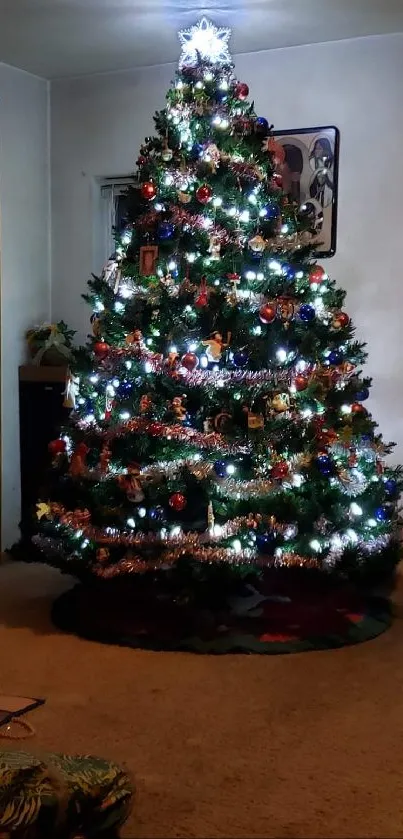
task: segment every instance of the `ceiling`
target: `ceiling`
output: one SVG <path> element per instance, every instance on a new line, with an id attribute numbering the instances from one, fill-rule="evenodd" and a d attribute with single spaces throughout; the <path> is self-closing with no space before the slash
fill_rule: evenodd
<path id="1" fill-rule="evenodd" d="M 132 67 L 178 61 L 179 45 L 176 34 L 178 29 L 191 25 L 204 13 L 218 25 L 230 25 L 233 29 L 231 48 L 233 54 L 310 43 L 403 31 L 403 0 L 224 0 L 220 2 L 189 0 L 0 0 L 0 60 L 46 78 L 54 78 L 120 70 Z"/>

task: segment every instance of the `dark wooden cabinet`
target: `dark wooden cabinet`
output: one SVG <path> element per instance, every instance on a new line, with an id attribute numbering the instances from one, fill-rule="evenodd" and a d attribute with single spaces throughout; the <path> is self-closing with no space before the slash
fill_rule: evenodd
<path id="1" fill-rule="evenodd" d="M 70 410 L 63 407 L 66 373 L 64 367 L 36 367 L 31 365 L 19 367 L 20 460 L 21 466 L 21 528 L 22 534 L 30 529 L 30 522 L 34 506 L 43 489 L 49 462 L 48 443 L 58 435 L 61 426 L 67 421 Z"/>

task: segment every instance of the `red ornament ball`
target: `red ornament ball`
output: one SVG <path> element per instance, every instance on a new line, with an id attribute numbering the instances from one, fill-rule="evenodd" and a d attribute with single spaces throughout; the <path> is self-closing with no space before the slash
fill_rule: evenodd
<path id="1" fill-rule="evenodd" d="M 196 191 L 196 197 L 199 202 L 206 205 L 211 198 L 212 194 L 212 188 L 207 184 L 202 184 Z"/>
<path id="2" fill-rule="evenodd" d="M 145 181 L 141 186 L 141 194 L 143 198 L 149 200 L 153 199 L 156 195 L 157 190 L 154 182 L 150 181 Z"/>
<path id="3" fill-rule="evenodd" d="M 320 284 L 326 276 L 326 273 L 322 266 L 316 265 L 310 270 L 309 275 L 309 282 L 312 284 Z"/>
<path id="4" fill-rule="evenodd" d="M 359 414 L 363 415 L 367 414 L 367 410 L 366 409 L 361 403 L 357 402 L 356 402 L 351 405 L 351 410 L 353 414 Z"/>
<path id="5" fill-rule="evenodd" d="M 350 323 L 350 318 L 348 314 L 342 311 L 335 313 L 333 317 L 333 326 L 338 329 L 346 327 Z"/>
<path id="6" fill-rule="evenodd" d="M 309 381 L 308 377 L 301 373 L 295 377 L 294 384 L 297 391 L 302 391 L 306 389 L 308 387 Z"/>
<path id="7" fill-rule="evenodd" d="M 280 480 L 284 478 L 288 475 L 289 470 L 288 465 L 285 461 L 279 461 L 272 466 L 271 473 L 272 478 L 276 480 Z"/>
<path id="8" fill-rule="evenodd" d="M 103 342 L 96 342 L 94 345 L 93 349 L 95 354 L 98 358 L 102 358 L 106 357 L 110 349 L 110 347 L 107 343 Z"/>
<path id="9" fill-rule="evenodd" d="M 182 356 L 181 361 L 181 365 L 186 368 L 190 372 L 196 369 L 199 363 L 199 359 L 195 353 L 189 351 Z"/>
<path id="10" fill-rule="evenodd" d="M 249 93 L 249 88 L 247 84 L 242 82 L 238 82 L 235 87 L 235 95 L 238 99 L 243 100 L 244 100 L 248 97 Z"/>
<path id="11" fill-rule="evenodd" d="M 187 501 L 184 495 L 179 492 L 175 492 L 169 499 L 169 504 L 171 508 L 178 512 L 182 511 L 187 505 Z"/>
<path id="12" fill-rule="evenodd" d="M 272 322 L 276 319 L 277 308 L 275 303 L 266 303 L 259 309 L 259 317 L 262 323 L 267 324 Z"/>
<path id="13" fill-rule="evenodd" d="M 50 442 L 48 446 L 49 452 L 54 456 L 66 452 L 66 442 L 62 439 L 57 439 Z"/>

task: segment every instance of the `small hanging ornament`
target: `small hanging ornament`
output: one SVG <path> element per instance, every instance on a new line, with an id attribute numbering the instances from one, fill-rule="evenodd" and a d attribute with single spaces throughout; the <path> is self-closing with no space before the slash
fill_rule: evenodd
<path id="1" fill-rule="evenodd" d="M 158 245 L 142 245 L 139 250 L 139 275 L 147 277 L 156 275 L 156 265 L 158 257 Z"/>
<path id="2" fill-rule="evenodd" d="M 66 385 L 64 395 L 63 407 L 73 409 L 76 407 L 76 401 L 79 391 L 79 377 L 75 376 L 70 371 L 67 376 Z"/>
<path id="3" fill-rule="evenodd" d="M 262 254 L 264 251 L 268 243 L 260 234 L 256 234 L 253 238 L 248 241 L 248 246 L 253 253 L 258 254 Z"/>
<path id="4" fill-rule="evenodd" d="M 308 303 L 305 303 L 300 306 L 298 313 L 300 319 L 304 322 L 309 323 L 314 320 L 316 316 L 316 312 L 314 307 Z"/>
<path id="5" fill-rule="evenodd" d="M 167 139 L 165 139 L 163 147 L 161 154 L 161 159 L 165 162 L 169 162 L 171 161 L 173 157 L 173 153 L 172 149 L 169 148 Z"/>
<path id="6" fill-rule="evenodd" d="M 274 396 L 271 401 L 271 406 L 273 410 L 277 413 L 282 413 L 288 411 L 290 408 L 290 397 L 288 393 L 279 393 Z"/>
<path id="7" fill-rule="evenodd" d="M 337 330 L 347 327 L 350 322 L 350 319 L 348 314 L 342 311 L 334 313 L 332 320 L 332 327 Z"/>
<path id="8" fill-rule="evenodd" d="M 93 347 L 93 350 L 95 354 L 99 359 L 103 359 L 104 358 L 108 355 L 110 348 L 109 344 L 106 343 L 102 341 L 100 342 L 96 342 Z"/>
<path id="9" fill-rule="evenodd" d="M 142 184 L 140 190 L 143 198 L 148 200 L 152 200 L 156 195 L 157 191 L 155 183 L 151 181 L 147 181 Z"/>
<path id="10" fill-rule="evenodd" d="M 144 415 L 151 411 L 153 404 L 152 398 L 150 394 L 144 394 L 140 397 L 139 406 L 139 414 Z"/>
<path id="11" fill-rule="evenodd" d="M 71 457 L 69 469 L 69 474 L 73 477 L 81 477 L 87 472 L 86 457 L 90 450 L 88 446 L 83 442 L 76 444 L 74 452 Z"/>
<path id="12" fill-rule="evenodd" d="M 170 402 L 170 407 L 175 417 L 176 421 L 182 423 L 185 421 L 187 412 L 186 408 L 183 404 L 183 402 L 186 398 L 186 394 L 182 396 L 178 396 L 173 398 L 171 404 Z"/>
<path id="13" fill-rule="evenodd" d="M 271 471 L 271 477 L 275 480 L 281 480 L 285 478 L 289 473 L 289 468 L 287 462 L 283 460 L 279 460 L 279 461 L 273 464 Z"/>
<path id="14" fill-rule="evenodd" d="M 244 347 L 243 349 L 236 351 L 233 356 L 232 360 L 235 367 L 239 368 L 243 368 L 247 366 L 249 359 L 249 355 Z"/>
<path id="15" fill-rule="evenodd" d="M 225 411 L 220 411 L 213 419 L 213 427 L 215 431 L 221 434 L 225 434 L 229 433 L 232 429 L 233 424 L 233 420 L 232 415 Z"/>
<path id="16" fill-rule="evenodd" d="M 206 355 L 209 361 L 217 363 L 221 360 L 223 349 L 229 346 L 230 337 L 230 333 L 228 333 L 226 344 L 224 342 L 222 334 L 217 331 L 212 333 L 211 337 L 209 339 L 202 341 L 202 345 L 206 347 Z"/>
<path id="17" fill-rule="evenodd" d="M 190 372 L 194 371 L 199 365 L 199 360 L 196 354 L 189 351 L 183 355 L 181 359 L 181 366 Z"/>
<path id="18" fill-rule="evenodd" d="M 48 444 L 48 449 L 53 458 L 63 453 L 65 453 L 66 449 L 66 444 L 65 440 L 59 438 L 52 441 Z"/>
<path id="19" fill-rule="evenodd" d="M 263 117 L 257 117 L 255 121 L 254 126 L 255 133 L 259 134 L 260 135 L 265 135 L 268 133 L 269 129 L 269 124 L 267 119 Z"/>
<path id="20" fill-rule="evenodd" d="M 294 383 L 295 387 L 298 392 L 305 390 L 308 386 L 309 382 L 309 378 L 302 373 L 300 373 L 295 376 Z"/>
<path id="21" fill-rule="evenodd" d="M 191 200 L 191 196 L 190 194 L 180 190 L 177 192 L 177 196 L 180 203 L 185 204 L 189 203 Z"/>
<path id="22" fill-rule="evenodd" d="M 283 323 L 286 328 L 288 328 L 290 321 L 294 318 L 295 312 L 295 305 L 292 299 L 284 296 L 279 298 L 278 297 L 277 314 L 279 318 Z"/>
<path id="23" fill-rule="evenodd" d="M 202 276 L 199 288 L 198 293 L 195 299 L 195 306 L 198 308 L 205 308 L 208 304 L 209 290 L 207 284 L 207 280 L 205 276 Z"/>
<path id="24" fill-rule="evenodd" d="M 309 280 L 310 284 L 316 284 L 318 285 L 323 282 L 327 275 L 322 266 L 316 265 L 311 268 L 309 272 Z"/>
<path id="25" fill-rule="evenodd" d="M 263 304 L 259 310 L 259 318 L 263 324 L 267 324 L 271 323 L 275 320 L 277 312 L 277 304 L 274 302 L 268 302 Z"/>
<path id="26" fill-rule="evenodd" d="M 249 430 L 264 430 L 264 418 L 263 414 L 259 413 L 254 413 L 248 409 L 247 416 L 247 425 Z"/>
<path id="27" fill-rule="evenodd" d="M 144 346 L 143 335 L 140 329 L 135 329 L 134 331 L 128 334 L 125 340 L 126 345 L 136 348 L 140 349 Z"/>
<path id="28" fill-rule="evenodd" d="M 214 234 L 210 235 L 209 251 L 212 260 L 219 260 L 220 258 L 221 245 L 219 237 Z"/>
<path id="29" fill-rule="evenodd" d="M 186 508 L 187 502 L 186 497 L 180 492 L 175 492 L 169 499 L 169 505 L 175 512 L 180 512 Z"/>
<path id="30" fill-rule="evenodd" d="M 99 464 L 99 468 L 102 475 L 106 475 L 109 470 L 109 468 L 111 457 L 111 450 L 108 444 L 106 442 L 102 447 L 100 455 Z"/>
<path id="31" fill-rule="evenodd" d="M 211 187 L 207 184 L 202 184 L 204 185 L 200 185 L 196 191 L 196 197 L 199 202 L 203 204 L 207 204 L 210 200 L 213 192 Z"/>
<path id="32" fill-rule="evenodd" d="M 249 88 L 247 84 L 243 82 L 237 82 L 235 86 L 234 93 L 235 97 L 242 101 L 243 101 L 248 98 L 249 92 Z"/>
<path id="33" fill-rule="evenodd" d="M 108 394 L 106 394 L 105 401 L 105 418 L 104 416 L 105 421 L 109 421 L 111 417 L 114 406 L 115 406 L 115 402 L 112 397 Z"/>
<path id="34" fill-rule="evenodd" d="M 127 476 L 125 476 L 125 481 L 124 488 L 126 492 L 128 500 L 134 503 L 139 503 L 143 501 L 145 497 L 140 480 L 140 466 L 136 463 L 131 463 L 127 468 Z"/>
<path id="35" fill-rule="evenodd" d="M 101 563 L 107 562 L 109 560 L 110 554 L 109 549 L 104 547 L 102 547 L 97 549 L 96 554 L 96 560 Z"/>

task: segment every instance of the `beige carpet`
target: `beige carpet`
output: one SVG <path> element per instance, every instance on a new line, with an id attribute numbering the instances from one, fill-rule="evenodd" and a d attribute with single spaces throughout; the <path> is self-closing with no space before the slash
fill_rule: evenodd
<path id="1" fill-rule="evenodd" d="M 72 581 L 45 567 L 8 564 L 0 567 L 0 683 L 2 691 L 47 697 L 47 705 L 28 715 L 38 734 L 29 744 L 34 749 L 97 753 L 127 764 L 134 773 L 139 792 L 135 811 L 123 837 L 229 837 L 293 838 L 403 837 L 403 625 L 399 615 L 392 629 L 372 642 L 343 650 L 276 657 L 241 656 L 211 657 L 147 652 L 103 646 L 58 633 L 48 620 L 51 600 Z M 396 598 L 403 604 L 403 590 Z"/>

